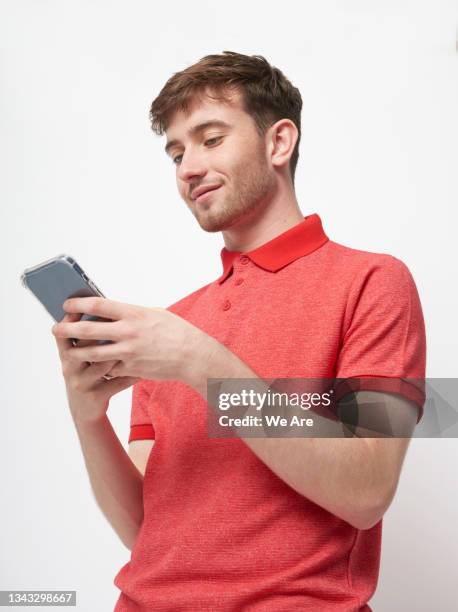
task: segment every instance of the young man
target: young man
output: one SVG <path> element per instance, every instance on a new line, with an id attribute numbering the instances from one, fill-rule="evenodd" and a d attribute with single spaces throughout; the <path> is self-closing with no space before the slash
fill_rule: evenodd
<path id="1" fill-rule="evenodd" d="M 150 108 L 154 132 L 167 135 L 166 151 L 175 167 L 178 192 L 203 230 L 223 233 L 222 275 L 165 309 L 140 307 L 98 298 L 78 298 L 68 301 L 65 321 L 53 327 L 62 361 L 71 412 L 76 425 L 94 492 L 101 509 L 133 554 L 113 580 L 121 591 L 115 610 L 212 611 L 330 611 L 371 610 L 367 603 L 375 591 L 379 569 L 382 519 L 394 496 L 410 435 L 422 414 L 422 395 L 404 379 L 424 378 L 426 345 L 423 316 L 416 287 L 408 268 L 394 256 L 352 249 L 329 240 L 318 214 L 302 215 L 295 195 L 294 182 L 300 136 L 301 97 L 298 90 L 262 57 L 226 52 L 208 57 L 171 77 Z M 358 379 L 355 397 L 366 412 L 378 408 L 367 400 L 384 398 L 385 415 L 404 432 L 403 437 L 362 437 L 358 428 L 352 438 L 210 438 L 207 432 L 206 384 L 209 378 L 259 379 L 308 377 Z M 110 396 L 134 383 L 128 456 L 105 416 Z M 77 322 L 80 312 L 105 316 L 111 323 Z M 112 339 L 111 345 L 94 346 L 96 339 Z M 77 347 L 71 346 L 70 337 L 82 339 Z"/>

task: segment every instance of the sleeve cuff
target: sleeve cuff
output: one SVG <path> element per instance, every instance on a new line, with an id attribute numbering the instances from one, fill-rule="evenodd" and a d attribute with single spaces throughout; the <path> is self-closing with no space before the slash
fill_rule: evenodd
<path id="1" fill-rule="evenodd" d="M 361 376 L 342 379 L 336 379 L 334 401 L 338 401 L 351 392 L 355 392 L 361 390 L 385 392 L 400 395 L 406 399 L 415 402 L 419 408 L 419 412 L 417 420 L 417 425 L 423 416 L 425 397 L 425 384 L 424 379 L 404 379 L 396 377 L 377 376 L 367 375 L 359 375 Z"/>
<path id="2" fill-rule="evenodd" d="M 130 433 L 128 441 L 129 443 L 134 440 L 155 439 L 155 432 L 153 426 L 150 424 L 138 424 L 136 425 L 131 425 L 130 429 Z"/>

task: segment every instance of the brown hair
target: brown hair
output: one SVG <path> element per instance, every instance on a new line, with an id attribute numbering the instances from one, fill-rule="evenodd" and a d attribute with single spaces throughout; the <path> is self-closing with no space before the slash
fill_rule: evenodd
<path id="1" fill-rule="evenodd" d="M 207 55 L 194 64 L 170 77 L 152 104 L 149 113 L 153 131 L 158 135 L 164 134 L 172 114 L 178 110 L 187 111 L 189 103 L 194 95 L 203 93 L 207 86 L 220 94 L 212 97 L 224 100 L 224 92 L 229 88 L 235 88 L 241 92 L 243 108 L 254 120 L 258 132 L 262 137 L 271 125 L 280 119 L 288 118 L 297 126 L 298 138 L 290 162 L 290 171 L 293 184 L 296 167 L 299 155 L 299 145 L 301 134 L 301 119 L 302 99 L 300 93 L 278 68 L 271 66 L 264 57 L 257 55 L 250 56 L 230 51 L 224 51 L 223 54 Z"/>

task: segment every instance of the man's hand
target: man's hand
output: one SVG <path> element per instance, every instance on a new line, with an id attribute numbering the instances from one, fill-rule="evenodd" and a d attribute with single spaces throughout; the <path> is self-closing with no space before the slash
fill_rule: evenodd
<path id="1" fill-rule="evenodd" d="M 102 378 L 116 365 L 117 361 L 108 361 L 95 364 L 90 364 L 84 361 L 78 361 L 70 356 L 74 347 L 71 339 L 56 336 L 56 342 L 62 366 L 62 373 L 65 381 L 67 394 L 70 410 L 75 422 L 95 422 L 101 420 L 105 417 L 109 404 L 110 397 L 136 383 L 139 378 L 131 377 L 118 377 L 108 381 Z M 66 313 L 60 324 L 66 325 L 78 321 L 81 315 L 73 313 Z M 95 341 L 85 340 L 79 341 L 79 346 L 92 346 Z"/>
<path id="2" fill-rule="evenodd" d="M 79 363 L 92 362 L 96 364 L 100 362 L 118 361 L 108 373 L 115 377 L 132 377 L 148 379 L 177 379 L 189 383 L 194 380 L 196 366 L 205 369 L 219 343 L 215 339 L 179 316 L 163 308 L 149 308 L 119 302 L 100 297 L 83 297 L 67 299 L 62 308 L 68 313 L 78 313 L 98 316 L 112 320 L 104 322 L 86 321 L 56 323 L 52 328 L 52 333 L 58 338 L 77 338 L 81 340 L 111 340 L 112 344 L 79 347 L 75 346 L 68 350 L 67 358 Z"/>

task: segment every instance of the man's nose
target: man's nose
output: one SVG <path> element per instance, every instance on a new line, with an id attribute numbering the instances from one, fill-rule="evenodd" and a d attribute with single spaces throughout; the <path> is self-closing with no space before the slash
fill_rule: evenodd
<path id="1" fill-rule="evenodd" d="M 190 151 L 183 154 L 178 167 L 178 178 L 185 182 L 191 182 L 197 177 L 201 177 L 205 175 L 207 171 L 203 158 L 197 154 Z"/>

